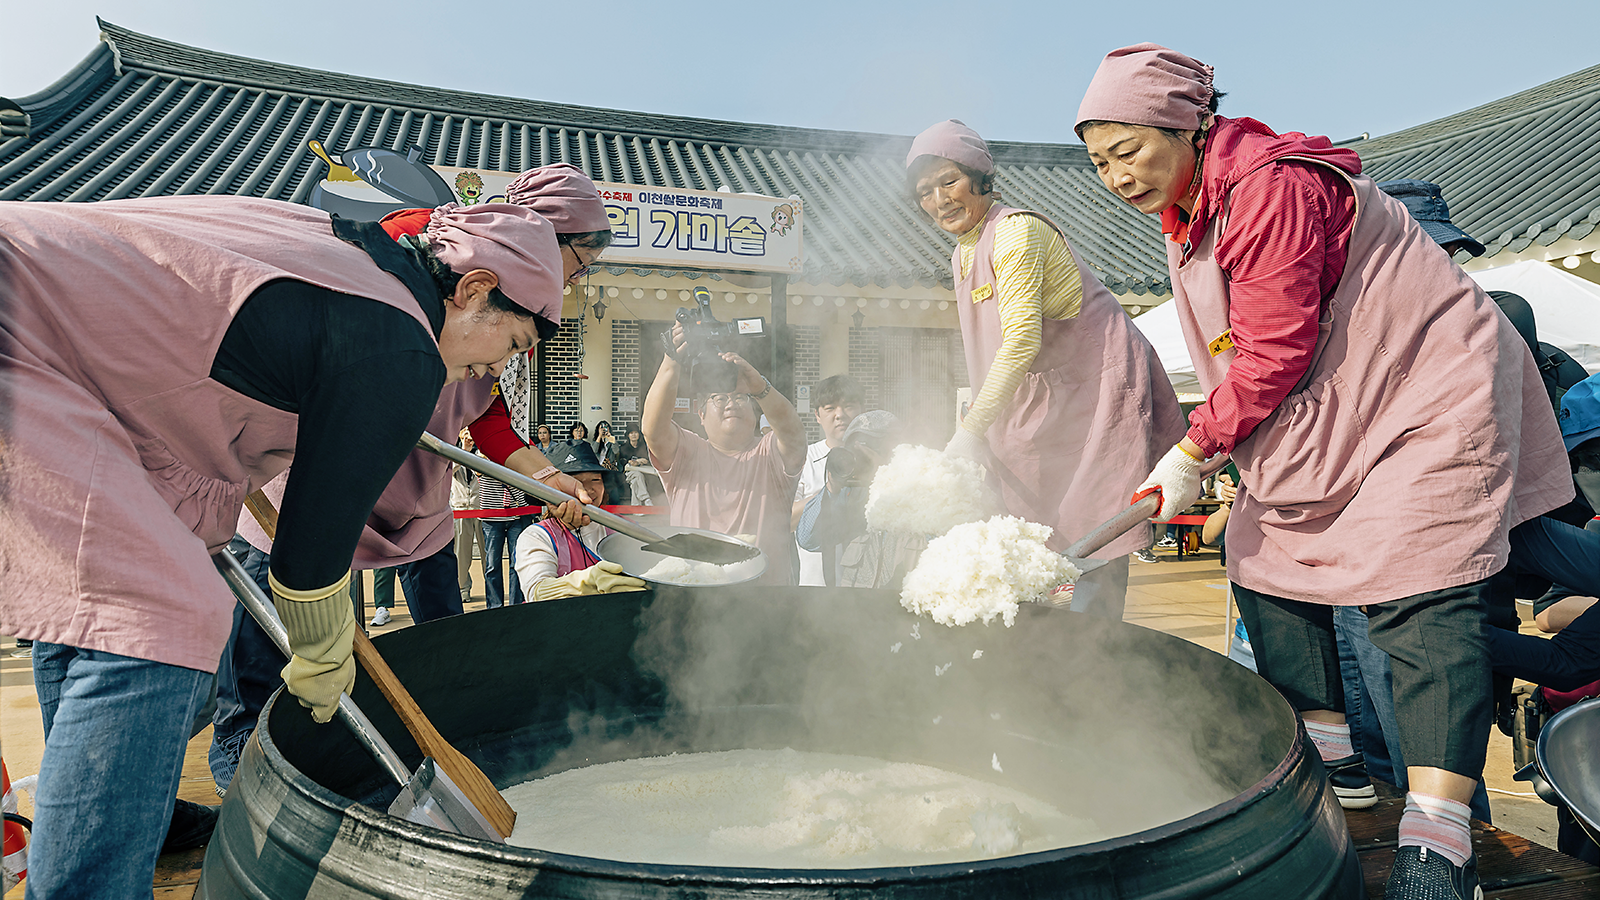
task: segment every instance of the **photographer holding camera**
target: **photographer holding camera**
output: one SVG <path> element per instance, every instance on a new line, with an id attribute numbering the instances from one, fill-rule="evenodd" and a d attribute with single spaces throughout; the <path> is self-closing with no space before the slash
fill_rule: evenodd
<path id="1" fill-rule="evenodd" d="M 891 412 L 873 409 L 854 418 L 826 459 L 824 487 L 806 502 L 796 532 L 800 548 L 821 554 L 825 584 L 830 587 L 897 588 L 927 545 L 927 536 L 868 529 L 865 513 L 868 491 L 877 469 L 888 461 L 894 443 L 893 434 L 900 422 Z"/>
<path id="2" fill-rule="evenodd" d="M 756 544 L 768 555 L 768 568 L 758 584 L 792 584 L 793 550 L 790 522 L 794 492 L 807 449 L 803 427 L 794 406 L 739 354 L 725 350 L 728 326 L 710 319 L 708 306 L 703 298 L 698 317 L 695 310 L 681 310 L 670 334 L 663 336 L 667 352 L 645 399 L 641 425 L 654 464 L 668 493 L 669 523 L 730 534 L 753 534 Z M 700 438 L 671 420 L 686 368 L 706 438 Z M 773 430 L 760 436 L 759 423 L 764 414 Z"/>

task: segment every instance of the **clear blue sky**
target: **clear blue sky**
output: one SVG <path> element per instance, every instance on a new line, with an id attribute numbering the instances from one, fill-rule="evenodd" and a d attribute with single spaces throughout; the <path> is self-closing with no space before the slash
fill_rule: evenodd
<path id="1" fill-rule="evenodd" d="M 1251 115 L 1277 128 L 1348 138 L 1364 131 L 1379 135 L 1435 119 L 1600 63 L 1600 2 L 1423 2 L 1403 0 L 1292 4 L 1281 2 L 983 2 L 979 3 L 771 2 L 457 2 L 289 0 L 261 3 L 184 0 L 3 0 L 5 47 L 0 57 L 0 96 L 24 97 L 61 77 L 96 45 L 95 14 L 117 24 L 174 41 L 249 57 L 425 85 L 585 105 L 762 123 L 907 134 L 943 118 L 961 118 L 991 139 L 1072 142 L 1071 124 L 1083 90 L 1106 50 L 1145 39 L 1172 46 L 1215 66 L 1226 114 Z"/>

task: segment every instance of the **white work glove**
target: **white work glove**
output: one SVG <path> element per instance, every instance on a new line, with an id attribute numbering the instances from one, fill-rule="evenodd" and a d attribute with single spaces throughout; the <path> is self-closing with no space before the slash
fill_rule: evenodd
<path id="1" fill-rule="evenodd" d="M 983 437 L 976 435 L 959 425 L 943 452 L 946 456 L 971 460 L 980 464 L 986 464 L 989 453 L 987 441 Z"/>
<path id="2" fill-rule="evenodd" d="M 287 632 L 292 653 L 289 663 L 280 671 L 287 689 L 304 706 L 310 709 L 316 722 L 325 723 L 333 716 L 341 693 L 349 693 L 355 679 L 355 666 L 352 658 L 355 621 L 352 603 L 345 589 L 349 581 L 348 573 L 338 583 L 313 591 L 294 591 L 285 588 L 268 574 L 275 606 Z"/>
<path id="3" fill-rule="evenodd" d="M 1141 491 L 1153 487 L 1160 487 L 1162 500 L 1161 507 L 1154 518 L 1158 522 L 1167 522 L 1192 505 L 1199 497 L 1201 489 L 1201 462 L 1178 445 L 1174 445 L 1161 459 L 1137 490 Z"/>
<path id="4" fill-rule="evenodd" d="M 619 564 L 607 561 L 601 561 L 590 567 L 572 572 L 565 576 L 542 579 L 534 585 L 533 600 L 540 601 L 587 595 L 644 589 L 645 584 L 643 580 L 623 574 L 623 567 Z"/>

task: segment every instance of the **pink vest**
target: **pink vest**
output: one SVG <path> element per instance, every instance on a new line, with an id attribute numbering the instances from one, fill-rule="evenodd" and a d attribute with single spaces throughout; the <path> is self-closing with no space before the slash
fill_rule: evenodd
<path id="1" fill-rule="evenodd" d="M 599 562 L 599 558 L 569 529 L 558 522 L 551 520 L 543 520 L 534 525 L 542 530 L 550 537 L 557 559 L 557 570 L 554 577 L 562 577 L 576 571 L 588 568 Z"/>
<path id="2" fill-rule="evenodd" d="M 1184 435 L 1184 423 L 1175 394 L 1156 353 L 1109 292 L 1073 252 L 1084 294 L 1078 316 L 1063 320 L 1044 318 L 1040 350 L 1013 399 L 987 433 L 1002 496 L 1009 513 L 1054 528 L 1049 545 L 1059 552 L 1127 506 L 1133 493 L 1165 452 Z M 1033 214 L 1060 231 L 1046 216 L 996 205 L 987 213 L 970 272 L 955 288 L 970 382 L 977 393 L 1002 343 L 997 299 L 971 303 L 973 289 L 997 283 L 992 263 L 996 225 L 1004 216 Z M 1113 558 L 1150 545 L 1148 528 L 1137 528 L 1108 544 L 1097 556 Z M 960 246 L 952 256 L 952 272 L 960 273 Z"/>
<path id="3" fill-rule="evenodd" d="M 1258 592 L 1325 605 L 1356 605 L 1390 600 L 1482 580 L 1505 566 L 1509 527 L 1553 509 L 1572 496 L 1568 463 L 1543 385 L 1526 345 L 1480 288 L 1418 227 L 1400 203 L 1377 189 L 1372 180 L 1311 157 L 1282 157 L 1327 166 L 1350 181 L 1358 203 L 1344 273 L 1321 318 L 1313 362 L 1293 393 L 1232 452 L 1243 481 L 1227 529 L 1229 579 Z M 1168 251 L 1177 311 L 1202 389 L 1209 394 L 1222 379 L 1237 351 L 1211 356 L 1207 346 L 1229 327 L 1227 274 L 1214 259 L 1216 237 L 1227 225 L 1225 207 L 1187 263 L 1170 241 Z"/>
<path id="4" fill-rule="evenodd" d="M 213 672 L 230 627 L 233 599 L 208 558 L 232 536 L 244 496 L 288 467 L 295 447 L 297 416 L 249 399 L 208 378 L 214 355 L 237 309 L 264 282 L 288 278 L 386 303 L 428 324 L 409 291 L 362 252 L 331 234 L 328 213 L 280 202 L 234 197 L 185 197 L 78 204 L 0 202 L 0 330 L 9 336 L 0 353 L 0 632 Z"/>

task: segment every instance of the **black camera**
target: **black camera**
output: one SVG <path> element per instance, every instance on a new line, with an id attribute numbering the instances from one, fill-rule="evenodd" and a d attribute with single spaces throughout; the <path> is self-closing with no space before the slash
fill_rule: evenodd
<path id="1" fill-rule="evenodd" d="M 849 447 L 840 446 L 830 450 L 825 459 L 825 477 L 838 487 L 859 486 L 864 483 L 863 478 L 870 465 Z"/>
<path id="2" fill-rule="evenodd" d="M 721 358 L 722 353 L 736 351 L 741 337 L 764 335 L 764 320 L 758 317 L 737 319 L 727 322 L 718 321 L 711 308 L 711 293 L 706 287 L 695 287 L 692 292 L 697 305 L 692 308 L 678 308 L 675 317 L 683 332 L 684 346 L 681 351 L 675 351 L 671 330 L 663 332 L 662 341 L 666 353 L 689 367 L 689 381 L 694 395 L 710 393 L 732 393 L 737 389 L 738 369 L 736 365 Z"/>

